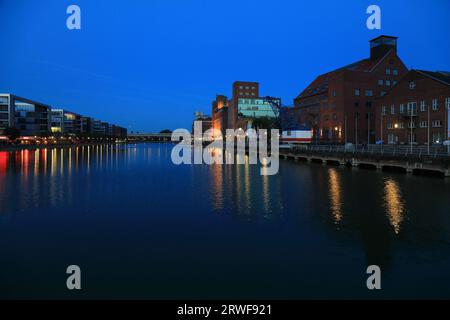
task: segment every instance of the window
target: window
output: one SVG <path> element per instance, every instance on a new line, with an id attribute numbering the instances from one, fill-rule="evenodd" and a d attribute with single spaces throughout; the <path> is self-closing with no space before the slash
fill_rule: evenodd
<path id="1" fill-rule="evenodd" d="M 393 70 L 393 75 L 396 76 L 398 75 L 398 70 L 396 69 Z"/>
<path id="2" fill-rule="evenodd" d="M 391 114 L 395 114 L 395 105 L 393 105 L 395 104 L 391 105 Z"/>
<path id="3" fill-rule="evenodd" d="M 382 96 L 382 97 L 386 95 L 386 92 L 385 91 L 381 91 L 380 95 Z"/>
<path id="4" fill-rule="evenodd" d="M 398 82 L 395 80 L 393 82 L 393 86 L 397 85 Z"/>
<path id="5" fill-rule="evenodd" d="M 432 102 L 432 110 L 434 111 L 438 110 L 438 101 L 437 99 L 433 99 Z"/>
<path id="6" fill-rule="evenodd" d="M 247 90 L 251 88 L 248 86 L 245 87 L 246 91 Z"/>
<path id="7" fill-rule="evenodd" d="M 336 97 L 337 95 L 336 91 L 333 91 L 332 93 L 333 97 Z"/>
<path id="8" fill-rule="evenodd" d="M 360 89 L 355 89 L 355 96 L 360 96 Z"/>
<path id="9" fill-rule="evenodd" d="M 390 75 L 391 73 L 391 69 L 386 69 L 386 75 Z"/>
<path id="10" fill-rule="evenodd" d="M 417 103 L 415 102 L 411 102 L 407 104 L 408 115 L 410 115 L 415 116 L 417 113 Z"/>
<path id="11" fill-rule="evenodd" d="M 403 129 L 404 129 L 404 123 L 402 122 L 398 124 L 398 128 Z"/>
<path id="12" fill-rule="evenodd" d="M 387 113 L 387 107 L 386 106 L 382 106 L 382 115 L 386 115 Z"/>
<path id="13" fill-rule="evenodd" d="M 337 115 L 334 113 L 332 116 L 333 120 L 337 120 Z"/>
<path id="14" fill-rule="evenodd" d="M 373 91 L 371 90 L 366 90 L 365 92 L 365 96 L 370 97 L 368 96 L 373 96 Z"/>
<path id="15" fill-rule="evenodd" d="M 240 86 L 239 89 L 241 89 L 241 90 L 245 88 L 242 86 Z"/>
<path id="16" fill-rule="evenodd" d="M 379 81 L 378 79 L 378 85 L 382 86 L 384 84 L 384 80 L 380 79 Z"/>
<path id="17" fill-rule="evenodd" d="M 365 105 L 366 105 L 367 109 L 368 108 L 372 107 L 372 105 L 371 101 L 367 101 Z"/>
<path id="18" fill-rule="evenodd" d="M 359 107 L 359 102 L 355 102 L 354 106 L 355 104 L 355 107 Z"/>
<path id="19" fill-rule="evenodd" d="M 388 144 L 396 144 L 398 140 L 398 137 L 393 134 L 388 134 Z"/>
<path id="20" fill-rule="evenodd" d="M 442 137 L 440 132 L 433 132 L 432 135 L 432 139 L 433 143 L 438 144 L 440 144 L 442 141 Z"/>
<path id="21" fill-rule="evenodd" d="M 408 128 L 409 128 L 412 129 L 410 128 L 414 129 L 416 127 L 414 122 L 408 122 Z"/>
<path id="22" fill-rule="evenodd" d="M 442 121 L 440 120 L 436 120 L 432 121 L 432 126 L 436 128 L 441 127 L 442 127 Z"/>
<path id="23" fill-rule="evenodd" d="M 251 95 L 254 96 L 255 96 L 255 93 L 252 92 Z"/>
<path id="24" fill-rule="evenodd" d="M 447 110 L 450 110 L 450 97 L 447 97 L 445 100 L 445 105 Z"/>
<path id="25" fill-rule="evenodd" d="M 421 121 L 420 124 L 420 128 L 427 128 L 428 126 L 428 122 L 426 121 Z"/>
<path id="26" fill-rule="evenodd" d="M 405 111 L 404 108 L 404 104 L 400 104 L 400 112 L 402 115 Z"/>
<path id="27" fill-rule="evenodd" d="M 386 86 L 390 86 L 391 84 L 390 80 L 386 80 L 385 82 Z"/>
<path id="28" fill-rule="evenodd" d="M 392 123 L 388 123 L 387 125 L 387 129 L 393 129 L 393 124 Z"/>
<path id="29" fill-rule="evenodd" d="M 410 90 L 414 90 L 416 87 L 416 83 L 413 81 L 409 83 L 409 88 Z"/>
<path id="30" fill-rule="evenodd" d="M 422 100 L 420 103 L 420 110 L 421 112 L 425 112 L 426 110 L 426 106 L 425 101 Z"/>

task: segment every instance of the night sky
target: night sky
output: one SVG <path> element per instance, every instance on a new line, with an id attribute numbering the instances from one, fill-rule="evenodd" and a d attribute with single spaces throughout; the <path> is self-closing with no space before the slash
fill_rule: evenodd
<path id="1" fill-rule="evenodd" d="M 236 80 L 260 81 L 261 94 L 282 97 L 284 105 L 292 105 L 294 97 L 318 75 L 369 56 L 369 40 L 381 34 L 399 36 L 399 55 L 408 67 L 429 70 L 450 70 L 450 17 L 450 0 L 355 1 L 177 0 L 119 1 L 93 0 L 0 0 L 0 92 L 14 94 L 118 124 L 134 131 L 158 132 L 163 129 L 190 128 L 194 111 L 211 112 L 211 101 L 217 93 L 231 96 L 231 83 Z M 366 8 L 373 3 L 382 8 L 382 30 L 367 30 L 366 25 Z M 81 7 L 82 29 L 71 31 L 66 28 L 66 9 L 71 3 Z"/>

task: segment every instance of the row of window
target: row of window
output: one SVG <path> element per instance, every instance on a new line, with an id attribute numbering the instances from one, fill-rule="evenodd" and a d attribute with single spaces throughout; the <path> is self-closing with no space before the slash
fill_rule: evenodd
<path id="1" fill-rule="evenodd" d="M 249 90 L 250 89 L 254 90 L 257 88 L 255 86 L 249 87 L 251 86 L 240 86 L 239 89 L 243 90 L 246 89 L 244 90 Z"/>
<path id="2" fill-rule="evenodd" d="M 442 136 L 441 132 L 433 132 L 431 136 L 431 142 L 434 144 L 438 144 L 442 143 L 443 139 L 443 134 Z M 392 134 L 388 134 L 388 143 L 391 144 L 395 144 L 399 142 L 399 137 L 396 135 Z M 410 142 L 417 142 L 415 134 L 411 135 L 408 134 L 407 141 Z"/>
<path id="3" fill-rule="evenodd" d="M 411 102 L 407 104 L 407 109 L 408 113 L 412 113 L 410 112 L 416 113 L 417 111 L 417 103 L 415 102 Z M 435 111 L 439 110 L 439 104 L 438 99 L 432 99 L 432 110 Z M 423 99 L 420 103 L 420 110 L 421 112 L 425 112 L 427 111 L 427 107 L 426 103 Z M 390 114 L 396 114 L 396 107 L 394 103 L 390 108 Z M 404 104 L 400 104 L 399 109 L 399 113 L 405 113 L 405 106 Z M 446 109 L 450 109 L 450 98 L 446 98 L 445 102 L 446 108 Z M 387 114 L 387 107 L 383 105 L 382 110 L 382 114 L 385 115 Z"/>
<path id="4" fill-rule="evenodd" d="M 373 95 L 373 91 L 371 90 L 365 90 L 365 96 L 368 97 L 372 97 Z M 355 96 L 360 96 L 361 92 L 361 90 L 357 88 L 355 90 Z"/>
<path id="5" fill-rule="evenodd" d="M 387 125 L 387 129 L 403 129 L 405 128 L 405 124 L 402 122 L 398 123 L 388 123 Z M 440 128 L 444 125 L 443 124 L 441 120 L 433 120 L 431 123 L 432 127 L 435 128 Z M 421 128 L 428 128 L 428 121 L 420 121 L 419 126 Z M 416 124 L 413 122 L 408 122 L 407 124 L 407 128 L 409 129 L 414 128 L 412 129 L 416 128 Z"/>
<path id="6" fill-rule="evenodd" d="M 392 69 L 392 70 L 389 68 L 387 68 L 386 71 L 386 75 L 391 75 L 391 74 L 395 76 L 398 76 L 398 70 L 396 69 Z"/>
<path id="7" fill-rule="evenodd" d="M 255 96 L 255 93 L 252 92 L 251 94 L 247 92 L 245 93 L 240 92 L 239 95 L 242 96 L 251 96 L 249 95 L 254 96 Z"/>
<path id="8" fill-rule="evenodd" d="M 385 80 L 382 79 L 378 80 L 378 85 L 383 86 L 383 85 L 388 86 L 392 86 L 390 85 L 395 86 L 398 82 L 396 80 L 390 81 L 392 80 Z"/>

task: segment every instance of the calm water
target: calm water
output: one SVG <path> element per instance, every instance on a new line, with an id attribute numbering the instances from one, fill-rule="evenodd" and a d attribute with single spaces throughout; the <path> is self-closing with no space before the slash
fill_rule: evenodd
<path id="1" fill-rule="evenodd" d="M 138 145 L 101 146 L 0 153 L 0 298 L 450 298 L 450 182 L 440 178 L 430 178 L 309 164 L 281 160 L 279 175 L 269 177 L 260 176 L 258 166 L 174 166 L 170 160 L 171 145 L 142 144 Z M 77 264 L 82 268 L 82 292 L 69 292 L 66 288 L 66 266 Z M 382 291 L 370 292 L 366 289 L 366 267 L 372 263 L 382 267 Z"/>

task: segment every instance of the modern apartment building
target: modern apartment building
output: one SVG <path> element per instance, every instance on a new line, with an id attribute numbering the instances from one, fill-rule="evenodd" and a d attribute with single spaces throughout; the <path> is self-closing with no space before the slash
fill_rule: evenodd
<path id="1" fill-rule="evenodd" d="M 51 114 L 51 133 L 59 133 L 69 135 L 80 135 L 82 132 L 82 116 L 78 114 L 62 109 L 52 109 Z"/>
<path id="2" fill-rule="evenodd" d="M 0 131 L 2 134 L 7 127 L 19 129 L 21 136 L 46 136 L 50 131 L 50 106 L 38 102 L 23 98 L 10 94 L 0 94 Z"/>
<path id="3" fill-rule="evenodd" d="M 397 54 L 397 38 L 390 36 L 380 36 L 370 41 L 370 54 L 369 58 L 364 59 L 319 76 L 298 95 L 294 100 L 295 109 L 299 111 L 300 124 L 312 128 L 314 135 L 313 140 L 317 142 L 338 143 L 352 142 L 357 144 L 376 143 L 376 120 L 375 103 L 376 99 L 384 96 L 390 89 L 398 84 L 400 80 L 407 72 L 407 68 Z"/>
<path id="4" fill-rule="evenodd" d="M 377 138 L 388 144 L 440 144 L 446 140 L 450 140 L 449 122 L 450 118 L 450 72 L 436 72 L 417 70 L 410 70 L 408 74 L 401 79 L 397 85 L 393 88 L 381 99 L 377 103 L 376 110 L 379 115 L 377 123 Z"/>

